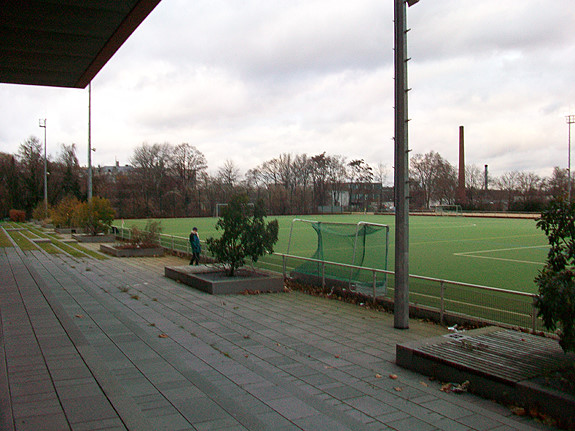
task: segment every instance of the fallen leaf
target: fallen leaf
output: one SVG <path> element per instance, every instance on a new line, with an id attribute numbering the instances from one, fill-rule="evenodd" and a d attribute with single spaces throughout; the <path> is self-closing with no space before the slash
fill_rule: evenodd
<path id="1" fill-rule="evenodd" d="M 525 409 L 521 407 L 511 407 L 511 412 L 516 415 L 519 416 L 525 416 L 527 413 L 526 409 Z"/>
<path id="2" fill-rule="evenodd" d="M 335 358 L 339 358 L 340 356 L 341 355 L 337 354 L 336 353 Z"/>
<path id="3" fill-rule="evenodd" d="M 157 336 L 160 338 L 168 338 L 168 335 L 164 333 L 160 334 Z"/>
<path id="4" fill-rule="evenodd" d="M 426 387 L 430 386 L 426 383 L 422 381 L 420 381 L 420 384 L 425 387 Z"/>
<path id="5" fill-rule="evenodd" d="M 394 387 L 394 390 L 398 392 L 401 392 L 402 390 L 402 388 L 400 387 Z"/>
<path id="6" fill-rule="evenodd" d="M 84 316 L 81 314 L 76 314 L 75 317 L 79 318 L 83 318 Z"/>
<path id="7" fill-rule="evenodd" d="M 390 373 L 389 378 L 394 380 L 399 378 L 398 377 L 396 374 L 391 374 Z"/>
<path id="8" fill-rule="evenodd" d="M 451 392 L 452 386 L 454 386 L 450 383 L 446 383 L 441 386 L 440 391 L 448 393 Z"/>
<path id="9" fill-rule="evenodd" d="M 378 374 L 376 374 L 375 377 L 379 379 L 380 378 L 382 378 L 382 375 Z"/>
<path id="10" fill-rule="evenodd" d="M 453 388 L 452 386 L 452 390 L 454 393 L 458 393 L 467 392 L 470 382 L 468 381 L 466 381 L 462 383 L 454 386 Z"/>

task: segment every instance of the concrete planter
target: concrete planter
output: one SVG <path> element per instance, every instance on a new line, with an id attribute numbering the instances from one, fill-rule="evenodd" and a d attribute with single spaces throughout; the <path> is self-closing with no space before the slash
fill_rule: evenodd
<path id="1" fill-rule="evenodd" d="M 100 247 L 100 251 L 118 257 L 147 257 L 164 256 L 164 249 L 161 247 L 135 248 L 118 248 L 113 245 L 101 244 Z"/>
<path id="2" fill-rule="evenodd" d="M 284 281 L 282 276 L 280 275 L 261 270 L 256 271 L 245 269 L 240 269 L 236 271 L 237 275 L 233 277 L 228 277 L 224 270 L 206 265 L 193 266 L 187 265 L 188 266 L 169 267 L 165 267 L 165 276 L 172 279 L 179 281 L 187 285 L 211 294 L 236 294 L 248 292 L 256 293 L 273 292 L 284 292 Z"/>
<path id="3" fill-rule="evenodd" d="M 56 227 L 58 228 L 54 228 L 54 230 L 56 233 L 63 234 L 75 234 L 81 229 L 77 228 L 60 228 Z"/>
<path id="4" fill-rule="evenodd" d="M 82 243 L 98 243 L 115 242 L 115 235 L 111 234 L 99 234 L 94 236 L 86 234 L 72 234 L 72 238 Z"/>

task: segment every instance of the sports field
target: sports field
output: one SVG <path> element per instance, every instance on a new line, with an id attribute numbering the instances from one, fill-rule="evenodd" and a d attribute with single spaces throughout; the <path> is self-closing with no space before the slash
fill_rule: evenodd
<path id="1" fill-rule="evenodd" d="M 410 274 L 526 292 L 535 294 L 536 288 L 533 279 L 544 264 L 548 248 L 545 235 L 537 228 L 535 220 L 468 217 L 410 216 Z M 189 219 L 160 219 L 164 234 L 187 237 L 193 225 L 198 227 L 202 241 L 219 233 L 214 228 L 217 218 L 193 218 Z M 390 240 L 388 269 L 394 269 L 394 217 L 369 215 L 331 215 L 327 216 L 307 216 L 302 218 L 320 221 L 330 221 L 354 223 L 361 221 L 390 225 Z M 293 241 L 289 254 L 310 257 L 316 249 L 317 235 L 309 224 L 299 223 L 294 228 Z M 274 251 L 281 253 L 286 253 L 291 224 L 295 216 L 276 217 L 280 225 L 279 240 Z M 266 257 L 268 266 L 281 272 L 281 257 Z M 125 220 L 124 227 L 128 228 L 134 225 L 141 227 L 145 226 L 146 220 Z M 117 220 L 115 225 L 120 227 L 123 221 Z"/>

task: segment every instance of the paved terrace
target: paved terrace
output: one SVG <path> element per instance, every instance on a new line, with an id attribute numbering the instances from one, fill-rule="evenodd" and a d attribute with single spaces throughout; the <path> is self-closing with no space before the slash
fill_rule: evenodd
<path id="1" fill-rule="evenodd" d="M 394 365 L 396 343 L 443 334 L 446 329 L 412 319 L 410 330 L 394 330 L 392 315 L 294 292 L 251 296 L 210 296 L 163 277 L 163 266 L 187 263 L 174 257 L 139 259 L 75 259 L 64 254 L 49 255 L 41 251 L 25 252 L 15 247 L 0 249 L 0 429 L 5 430 L 331 430 L 537 430 L 550 429 L 530 419 L 512 415 L 508 408 L 472 395 L 440 392 L 440 384 Z"/>

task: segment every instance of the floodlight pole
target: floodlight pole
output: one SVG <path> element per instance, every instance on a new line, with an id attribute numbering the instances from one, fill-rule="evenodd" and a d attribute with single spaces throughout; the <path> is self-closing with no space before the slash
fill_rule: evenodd
<path id="1" fill-rule="evenodd" d="M 91 142 L 91 81 L 88 87 L 88 118 L 88 173 L 87 192 L 87 196 L 89 203 L 92 199 L 92 168 L 91 155 L 92 151 Z"/>
<path id="2" fill-rule="evenodd" d="M 575 123 L 575 115 L 567 115 L 566 120 L 568 124 L 568 202 L 571 202 L 571 187 L 572 189 L 571 180 L 571 124 Z"/>
<path id="3" fill-rule="evenodd" d="M 409 329 L 409 159 L 408 136 L 407 58 L 407 39 L 406 2 L 410 7 L 419 0 L 394 0 L 394 55 L 395 77 L 395 167 L 394 178 L 395 200 L 395 279 L 394 302 L 394 327 L 398 329 Z"/>
<path id="4" fill-rule="evenodd" d="M 47 217 L 48 215 L 48 205 L 47 182 L 47 156 L 46 123 L 46 119 L 39 119 L 39 127 L 44 129 L 44 206 L 45 212 L 44 216 Z"/>

